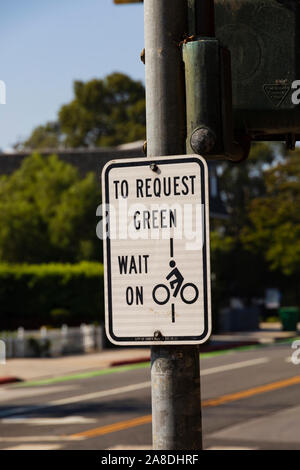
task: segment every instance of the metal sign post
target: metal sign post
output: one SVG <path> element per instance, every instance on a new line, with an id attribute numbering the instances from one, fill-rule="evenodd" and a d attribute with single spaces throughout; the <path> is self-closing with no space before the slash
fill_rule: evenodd
<path id="1" fill-rule="evenodd" d="M 147 144 L 147 156 L 151 158 L 162 155 L 176 155 L 185 153 L 185 137 L 186 133 L 184 71 L 179 43 L 188 31 L 187 6 L 186 2 L 181 0 L 145 0 L 145 48 L 146 82 Z M 197 346 L 152 346 L 151 351 L 152 405 L 153 427 L 153 450 L 200 450 L 202 446 L 199 351 Z"/>
<path id="2" fill-rule="evenodd" d="M 203 296 L 203 274 L 209 270 L 209 263 L 203 268 L 200 261 L 198 273 L 190 276 L 187 265 L 184 274 L 176 263 L 179 255 L 182 261 L 185 257 L 185 252 L 175 244 L 175 237 L 170 236 L 166 244 L 159 241 L 163 255 L 160 269 L 156 270 L 158 280 L 148 286 L 148 314 L 154 303 L 156 314 L 160 311 L 166 317 L 167 325 L 160 324 L 161 330 L 153 331 L 154 320 L 148 325 L 141 320 L 137 326 L 143 342 L 148 339 L 150 345 L 156 340 L 156 345 L 151 348 L 152 409 L 153 425 L 153 450 L 201 450 L 202 446 L 200 377 L 199 348 L 197 344 L 209 336 L 209 318 L 209 301 L 205 306 L 205 293 Z M 162 172 L 162 157 L 170 156 L 170 166 L 173 156 L 184 155 L 186 151 L 186 136 L 191 116 L 186 116 L 185 77 L 181 46 L 187 39 L 192 30 L 198 29 L 199 25 L 190 25 L 196 19 L 196 0 L 144 0 L 145 30 L 145 53 L 143 57 L 146 68 L 147 154 L 149 167 L 155 164 Z M 139 338 L 128 336 L 126 320 L 122 326 L 117 313 L 121 307 L 121 300 L 109 302 L 110 292 L 120 282 L 120 263 L 116 272 L 107 278 L 107 316 L 108 332 L 112 340 L 119 343 L 120 337 L 126 342 Z M 204 320 L 201 326 L 197 325 L 198 330 L 197 339 L 191 340 L 190 333 L 194 323 L 189 319 L 186 325 L 188 340 L 181 341 L 179 332 L 175 336 L 177 341 L 172 342 L 169 336 L 171 331 L 175 332 L 180 320 L 192 314 L 190 309 L 200 297 L 201 288 L 201 299 L 198 311 Z M 137 253 L 134 246 L 129 261 L 136 277 L 135 269 L 150 270 L 149 260 L 152 252 Z M 129 291 L 129 303 L 134 299 L 139 302 L 144 301 L 143 289 Z M 189 176 L 189 157 L 185 156 L 184 166 L 178 175 Z M 128 254 L 115 250 L 115 256 L 126 256 L 120 260 L 124 270 Z M 120 292 L 129 287 L 123 277 L 120 285 Z M 144 172 L 135 168 L 133 179 Z M 129 0 L 115 0 L 115 3 L 133 3 Z M 164 311 L 166 298 L 169 307 Z M 165 174 L 172 171 L 164 167 Z M 171 272 L 164 272 L 167 265 Z M 135 315 L 133 305 L 130 314 Z M 189 288 L 189 297 L 184 296 Z M 144 283 L 148 274 L 144 272 Z M 201 254 L 202 264 L 205 257 Z M 128 178 L 132 177 L 129 170 Z M 113 248 L 110 244 L 108 251 Z M 207 4 L 210 0 L 203 0 Z M 185 277 L 187 272 L 187 284 Z"/>

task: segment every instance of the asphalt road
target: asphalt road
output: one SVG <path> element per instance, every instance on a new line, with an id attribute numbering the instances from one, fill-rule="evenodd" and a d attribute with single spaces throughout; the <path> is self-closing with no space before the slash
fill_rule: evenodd
<path id="1" fill-rule="evenodd" d="M 140 366 L 128 369 L 116 371 L 99 375 L 67 380 L 52 381 L 46 384 L 21 387 L 12 386 L 0 389 L 0 449 L 45 449 L 93 449 L 101 449 L 151 448 L 151 416 L 150 367 Z M 298 423 L 300 419 L 300 368 L 289 361 L 292 351 L 290 344 L 265 347 L 253 350 L 241 351 L 201 359 L 204 449 L 300 449 L 300 436 Z"/>

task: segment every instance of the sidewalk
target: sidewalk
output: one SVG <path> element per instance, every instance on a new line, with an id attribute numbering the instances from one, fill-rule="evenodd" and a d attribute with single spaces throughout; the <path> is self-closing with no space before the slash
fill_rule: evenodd
<path id="1" fill-rule="evenodd" d="M 281 323 L 266 323 L 262 322 L 264 323 L 260 323 L 260 330 L 256 331 L 244 332 L 239 332 L 223 333 L 216 335 L 212 335 L 211 340 L 215 347 L 218 344 L 227 345 L 231 342 L 233 343 L 242 342 L 240 343 L 252 342 L 258 344 L 271 344 L 277 341 L 283 340 L 291 338 L 296 337 L 298 334 L 297 332 L 289 331 L 282 331 Z M 299 336 L 300 334 L 300 322 L 298 326 Z"/>
<path id="2" fill-rule="evenodd" d="M 96 353 L 72 356 L 64 356 L 56 358 L 25 358 L 9 359 L 5 365 L 0 365 L 0 378 L 16 377 L 25 380 L 31 380 L 39 378 L 48 378 L 56 376 L 62 376 L 85 371 L 97 370 L 111 367 L 120 364 L 141 362 L 150 360 L 150 348 L 114 348 L 116 349 L 106 350 Z"/>
<path id="3" fill-rule="evenodd" d="M 114 348 L 96 353 L 72 356 L 66 356 L 55 358 L 31 358 L 9 359 L 5 365 L 0 365 L 0 385 L 7 383 L 14 378 L 25 381 L 66 375 L 88 371 L 96 370 L 133 363 L 146 362 L 150 360 L 150 348 L 135 347 L 137 348 Z M 262 323 L 260 331 L 248 332 L 228 333 L 213 335 L 208 343 L 201 346 L 200 352 L 208 352 L 225 350 L 237 347 L 265 344 L 271 344 L 277 341 L 292 338 L 298 335 L 296 332 L 282 332 L 280 324 L 274 324 Z"/>

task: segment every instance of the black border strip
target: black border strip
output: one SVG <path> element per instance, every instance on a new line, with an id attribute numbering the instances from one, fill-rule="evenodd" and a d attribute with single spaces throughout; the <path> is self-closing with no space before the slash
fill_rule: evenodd
<path id="1" fill-rule="evenodd" d="M 206 245 L 207 241 L 206 230 L 206 216 L 207 204 L 205 192 L 205 168 L 203 163 L 200 159 L 193 157 L 178 158 L 174 159 L 171 157 L 170 159 L 158 160 L 160 159 L 151 160 L 150 158 L 146 161 L 116 162 L 109 165 L 105 168 L 105 199 L 106 204 L 109 204 L 109 172 L 115 168 L 150 166 L 153 162 L 157 165 L 161 165 L 183 163 L 196 163 L 200 165 L 201 183 L 201 202 L 204 207 L 204 228 L 203 261 L 203 269 L 204 313 L 204 331 L 202 335 L 198 336 L 170 336 L 164 337 L 164 341 L 200 341 L 207 337 L 209 329 L 207 281 L 207 254 Z M 157 342 L 157 338 L 151 337 L 117 337 L 113 332 L 112 291 L 111 268 L 111 243 L 109 235 L 106 240 L 107 282 L 107 299 L 109 323 L 109 333 L 112 339 L 118 343 L 135 342 Z M 106 219 L 108 230 L 108 234 L 110 233 L 109 216 Z"/>

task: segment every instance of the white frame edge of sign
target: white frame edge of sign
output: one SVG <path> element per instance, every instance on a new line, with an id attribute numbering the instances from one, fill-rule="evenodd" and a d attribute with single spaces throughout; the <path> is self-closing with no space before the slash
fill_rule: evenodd
<path id="1" fill-rule="evenodd" d="M 107 241 L 104 236 L 103 242 L 104 285 L 105 299 L 105 328 L 106 334 L 110 342 L 118 346 L 136 346 L 140 345 L 144 346 L 183 345 L 195 345 L 204 343 L 210 338 L 212 327 L 211 302 L 211 281 L 210 258 L 210 243 L 209 220 L 209 189 L 208 168 L 206 160 L 198 155 L 192 154 L 190 155 L 179 155 L 171 156 L 153 157 L 122 159 L 117 159 L 107 162 L 103 168 L 101 178 L 102 184 L 103 222 L 106 218 L 105 208 L 107 202 L 106 198 L 107 186 L 106 188 L 107 170 L 112 166 L 122 166 L 125 164 L 135 167 L 139 164 L 144 163 L 149 166 L 153 163 L 164 161 L 172 163 L 178 159 L 182 164 L 182 160 L 187 160 L 187 162 L 198 160 L 204 171 L 204 180 L 205 208 L 205 222 L 206 252 L 206 278 L 207 306 L 205 330 L 205 335 L 199 340 L 188 339 L 182 340 L 140 340 L 141 339 L 126 341 L 116 339 L 111 335 L 110 328 L 110 312 L 109 305 L 113 300 L 109 298 L 108 275 L 112 266 L 108 266 L 107 253 Z"/>

